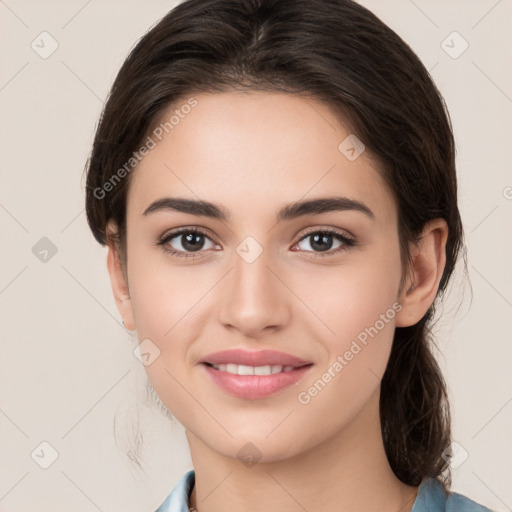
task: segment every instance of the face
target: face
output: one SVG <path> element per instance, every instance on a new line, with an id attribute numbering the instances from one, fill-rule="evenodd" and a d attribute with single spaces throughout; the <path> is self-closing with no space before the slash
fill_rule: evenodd
<path id="1" fill-rule="evenodd" d="M 282 460 L 314 447 L 347 427 L 377 392 L 388 361 L 395 327 L 401 271 L 396 207 L 391 194 L 368 153 L 351 152 L 350 133 L 324 104 L 285 93 L 229 92 L 194 95 L 197 105 L 146 155 L 133 174 L 127 198 L 127 270 L 130 298 L 130 319 L 141 341 L 147 339 L 160 353 L 145 370 L 160 399 L 187 430 L 216 452 L 233 458 L 248 441 L 257 447 L 263 460 Z M 301 363 L 269 358 L 268 353 L 251 365 L 231 353 L 224 363 L 245 365 L 222 368 L 211 354 L 230 349 L 253 353 L 270 350 L 300 359 Z M 169 202 L 169 198 L 213 203 L 217 208 L 201 209 L 188 203 Z M 263 368 L 271 363 L 277 373 L 268 376 Z M 294 368 L 290 371 L 280 371 L 278 360 Z M 230 372 L 255 372 L 261 374 L 234 376 Z"/>

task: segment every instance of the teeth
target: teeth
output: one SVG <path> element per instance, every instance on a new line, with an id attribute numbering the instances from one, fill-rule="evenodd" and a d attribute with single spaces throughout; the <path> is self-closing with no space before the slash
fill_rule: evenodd
<path id="1" fill-rule="evenodd" d="M 218 365 L 212 365 L 215 369 L 229 373 L 233 374 L 242 375 L 260 375 L 264 376 L 284 372 L 288 372 L 292 371 L 295 367 L 289 365 L 285 366 L 280 365 L 252 366 L 232 364 L 220 364 Z"/>

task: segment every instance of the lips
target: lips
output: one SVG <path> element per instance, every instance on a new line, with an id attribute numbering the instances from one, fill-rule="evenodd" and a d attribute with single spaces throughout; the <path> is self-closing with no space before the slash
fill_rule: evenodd
<path id="1" fill-rule="evenodd" d="M 238 349 L 232 349 L 211 354 L 205 357 L 201 365 L 209 378 L 218 386 L 230 395 L 245 399 L 253 400 L 267 398 L 296 383 L 310 371 L 313 363 L 288 354 L 271 350 L 250 351 Z"/>
<path id="2" fill-rule="evenodd" d="M 205 357 L 201 362 L 213 365 L 234 364 L 254 367 L 279 365 L 284 367 L 289 366 L 296 368 L 312 363 L 307 361 L 286 353 L 270 350 L 249 351 L 240 349 L 229 349 L 222 351 L 213 353 Z"/>
<path id="3" fill-rule="evenodd" d="M 304 376 L 310 372 L 313 365 L 307 365 L 299 367 L 287 372 L 281 372 L 269 375 L 237 375 L 218 370 L 206 363 L 201 366 L 207 377 L 222 390 L 229 395 L 242 399 L 249 400 L 255 400 L 268 398 L 298 383 Z"/>

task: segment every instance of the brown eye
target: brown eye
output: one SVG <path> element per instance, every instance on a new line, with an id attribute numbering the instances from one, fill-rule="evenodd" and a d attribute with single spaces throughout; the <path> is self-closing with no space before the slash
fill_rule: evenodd
<path id="1" fill-rule="evenodd" d="M 347 249 L 355 244 L 354 240 L 351 239 L 335 231 L 323 230 L 317 230 L 309 233 L 300 240 L 296 245 L 299 246 L 302 242 L 304 246 L 300 249 L 307 252 L 322 253 L 327 253 L 324 255 L 331 255 Z M 307 248 L 309 245 L 310 249 Z"/>
<path id="2" fill-rule="evenodd" d="M 168 252 L 179 257 L 195 257 L 195 253 L 200 253 L 205 250 L 215 247 L 215 245 L 211 239 L 204 233 L 201 230 L 188 228 L 168 233 L 162 237 L 158 243 L 161 246 Z"/>
<path id="3" fill-rule="evenodd" d="M 186 234 L 181 234 L 174 237 L 168 243 L 175 249 L 179 250 L 192 251 L 196 251 L 200 250 L 204 247 L 205 243 L 205 236 L 202 234 L 193 232 Z M 170 242 L 173 241 L 179 241 L 178 246 L 181 245 L 181 248 L 177 247 Z"/>

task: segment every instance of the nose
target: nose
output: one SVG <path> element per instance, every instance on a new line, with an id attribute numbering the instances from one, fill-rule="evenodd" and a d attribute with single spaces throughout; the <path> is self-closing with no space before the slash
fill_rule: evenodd
<path id="1" fill-rule="evenodd" d="M 291 314 L 290 293 L 283 283 L 284 279 L 274 267 L 276 267 L 267 256 L 269 250 L 264 250 L 254 261 L 248 262 L 238 254 L 234 254 L 234 267 L 227 277 L 220 291 L 220 301 L 219 318 L 224 327 L 231 330 L 237 330 L 246 337 L 258 338 L 272 331 L 282 330 L 289 323 Z"/>

